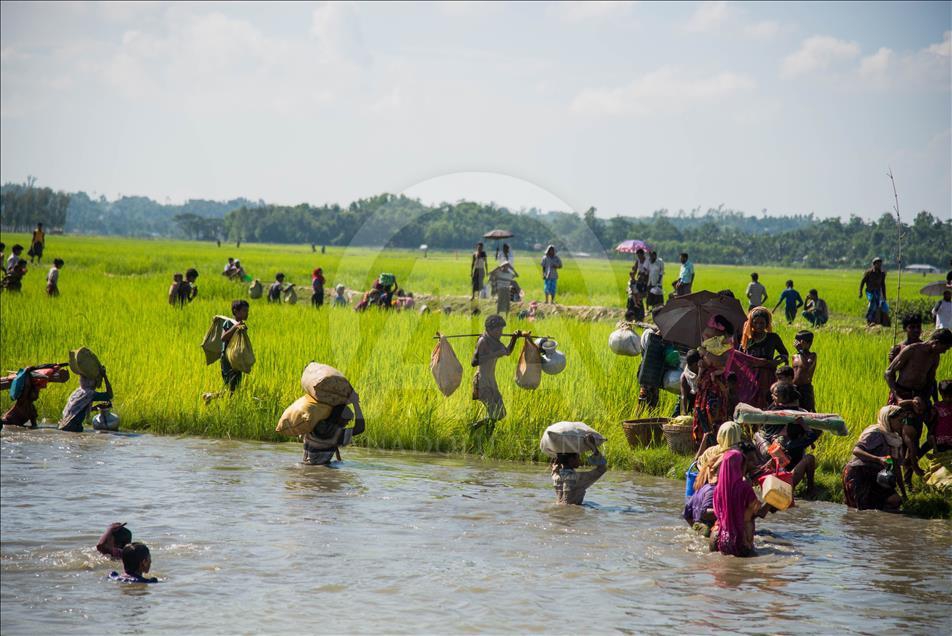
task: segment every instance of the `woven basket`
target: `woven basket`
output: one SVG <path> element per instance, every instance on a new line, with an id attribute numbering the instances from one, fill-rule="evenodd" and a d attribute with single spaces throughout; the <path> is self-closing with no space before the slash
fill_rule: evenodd
<path id="1" fill-rule="evenodd" d="M 646 447 L 661 440 L 663 435 L 662 426 L 669 421 L 668 418 L 647 418 L 643 419 L 627 420 L 622 423 L 622 426 L 629 444 L 632 448 L 637 448 Z"/>
<path id="2" fill-rule="evenodd" d="M 692 436 L 692 425 L 664 424 L 662 428 L 665 439 L 666 438 L 669 448 L 674 452 L 687 455 L 694 453 L 696 449 Z"/>

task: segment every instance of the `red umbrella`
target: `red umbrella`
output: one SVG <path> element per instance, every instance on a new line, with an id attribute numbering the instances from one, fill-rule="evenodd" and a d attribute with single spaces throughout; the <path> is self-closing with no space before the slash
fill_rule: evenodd
<path id="1" fill-rule="evenodd" d="M 701 334 L 712 316 L 721 315 L 733 325 L 736 333 L 740 333 L 746 320 L 746 315 L 738 299 L 704 290 L 690 294 L 676 297 L 670 300 L 662 307 L 653 312 L 653 318 L 661 333 L 663 339 L 690 347 L 697 347 L 701 342 Z"/>

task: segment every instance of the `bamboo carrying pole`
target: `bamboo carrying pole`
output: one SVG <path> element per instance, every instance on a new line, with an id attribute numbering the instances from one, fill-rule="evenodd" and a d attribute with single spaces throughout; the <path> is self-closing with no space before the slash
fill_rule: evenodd
<path id="1" fill-rule="evenodd" d="M 433 336 L 433 339 L 438 339 L 442 337 L 449 339 L 450 338 L 455 338 L 478 337 L 482 336 L 484 334 L 480 333 L 478 334 L 470 334 L 448 335 L 443 335 L 441 334 Z M 514 336 L 523 337 L 531 337 L 532 333 L 513 334 L 515 333 L 502 333 L 501 337 L 510 337 Z M 548 336 L 535 336 L 539 338 L 550 339 L 552 338 Z"/>
<path id="2" fill-rule="evenodd" d="M 897 265 L 898 269 L 897 278 L 897 295 L 895 307 L 893 314 L 894 338 L 893 346 L 895 346 L 898 339 L 898 330 L 899 322 L 898 317 L 900 306 L 900 301 L 902 270 L 902 225 L 899 206 L 898 196 L 892 171 L 890 166 L 887 174 L 890 178 L 894 194 L 895 203 L 894 208 L 897 220 Z"/>

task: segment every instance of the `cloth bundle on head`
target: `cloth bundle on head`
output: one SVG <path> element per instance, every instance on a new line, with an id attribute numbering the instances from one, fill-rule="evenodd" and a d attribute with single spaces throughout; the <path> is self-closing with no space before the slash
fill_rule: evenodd
<path id="1" fill-rule="evenodd" d="M 752 339 L 752 323 L 755 318 L 760 317 L 764 318 L 766 323 L 766 332 L 772 332 L 772 315 L 769 309 L 761 306 L 751 309 L 743 328 L 741 343 L 741 348 L 746 348 L 747 344 Z"/>

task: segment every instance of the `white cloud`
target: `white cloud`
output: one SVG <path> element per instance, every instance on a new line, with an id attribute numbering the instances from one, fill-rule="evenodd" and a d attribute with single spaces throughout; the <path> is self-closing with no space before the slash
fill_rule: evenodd
<path id="1" fill-rule="evenodd" d="M 629 14 L 631 9 L 637 2 L 599 0 L 567 1 L 551 3 L 548 8 L 548 12 L 565 22 L 573 23 L 594 20 L 600 20 Z"/>
<path id="2" fill-rule="evenodd" d="M 864 57 L 861 61 L 859 72 L 862 77 L 876 77 L 881 76 L 887 72 L 894 57 L 894 53 L 890 48 L 882 47 L 874 54 Z"/>
<path id="3" fill-rule="evenodd" d="M 835 63 L 855 58 L 859 55 L 860 51 L 858 44 L 828 36 L 813 36 L 803 41 L 800 49 L 785 58 L 782 65 L 782 73 L 786 76 L 797 76 L 828 68 Z"/>
<path id="4" fill-rule="evenodd" d="M 585 89 L 576 96 L 571 106 L 575 112 L 598 114 L 621 114 L 626 113 L 643 114 L 665 110 L 686 110 L 700 103 L 708 103 L 728 98 L 738 93 L 754 88 L 754 81 L 748 76 L 727 72 L 704 78 L 689 78 L 674 68 L 665 67 L 646 74 L 625 86 L 609 89 Z"/>
<path id="5" fill-rule="evenodd" d="M 702 2 L 691 17 L 686 26 L 686 30 L 690 32 L 701 32 L 714 31 L 720 28 L 728 18 L 729 9 L 727 1 L 712 1 L 708 2 Z"/>
<path id="6" fill-rule="evenodd" d="M 927 49 L 928 52 L 942 57 L 952 57 L 952 31 L 948 30 L 944 32 L 943 42 L 932 44 Z"/>
<path id="7" fill-rule="evenodd" d="M 331 60 L 353 62 L 365 66 L 371 64 L 372 58 L 364 43 L 360 22 L 353 2 L 326 2 L 315 9 L 312 14 L 311 33 L 316 36 L 326 57 Z"/>
<path id="8" fill-rule="evenodd" d="M 781 30 L 780 24 L 775 21 L 768 20 L 749 24 L 743 27 L 743 31 L 746 36 L 756 39 L 769 39 L 779 34 Z"/>

